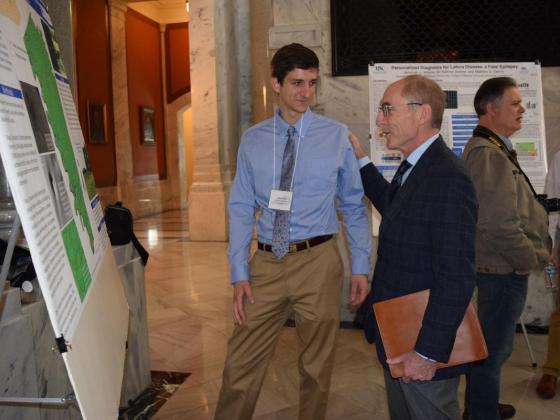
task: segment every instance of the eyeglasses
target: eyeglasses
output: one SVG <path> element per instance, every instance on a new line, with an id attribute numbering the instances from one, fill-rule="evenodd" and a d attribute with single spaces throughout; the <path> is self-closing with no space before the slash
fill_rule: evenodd
<path id="1" fill-rule="evenodd" d="M 393 105 L 385 103 L 381 104 L 378 108 L 378 112 L 382 112 L 384 116 L 384 117 L 388 117 L 390 114 L 396 107 L 405 105 L 410 106 L 422 106 L 423 104 L 424 103 L 414 102 L 408 102 L 408 103 L 397 105 Z"/>

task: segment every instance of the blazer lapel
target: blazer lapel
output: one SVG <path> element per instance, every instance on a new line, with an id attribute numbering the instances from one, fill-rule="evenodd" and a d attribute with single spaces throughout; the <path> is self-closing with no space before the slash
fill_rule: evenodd
<path id="1" fill-rule="evenodd" d="M 441 135 L 424 153 L 416 164 L 412 169 L 405 182 L 399 189 L 392 201 L 386 208 L 382 218 L 379 236 L 380 240 L 387 228 L 392 222 L 403 208 L 409 203 L 409 197 L 425 180 L 430 167 L 438 160 L 437 157 L 441 152 L 442 148 L 447 147 L 444 142 Z"/>

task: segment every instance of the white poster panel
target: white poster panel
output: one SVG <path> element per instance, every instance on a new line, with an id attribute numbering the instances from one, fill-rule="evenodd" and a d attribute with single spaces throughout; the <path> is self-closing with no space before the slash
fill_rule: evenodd
<path id="1" fill-rule="evenodd" d="M 33 259 L 34 265 L 56 335 L 71 340 L 102 258 L 107 249 L 108 240 L 99 199 L 90 167 L 80 126 L 66 74 L 53 33 L 52 24 L 44 6 L 39 0 L 27 1 L 0 1 L 0 152 Z"/>
<path id="2" fill-rule="evenodd" d="M 473 105 L 474 95 L 483 81 L 493 77 L 512 77 L 517 81 L 526 109 L 523 119 L 523 128 L 510 138 L 517 152 L 519 162 L 538 194 L 543 192 L 547 166 L 541 74 L 540 64 L 533 62 L 513 62 L 511 63 L 376 63 L 369 66 L 371 149 L 371 158 L 378 169 L 382 172 L 386 179 L 391 180 L 401 160 L 400 152 L 387 149 L 384 140 L 380 135 L 375 123 L 377 110 L 385 88 L 391 83 L 409 75 L 418 74 L 426 76 L 436 81 L 447 94 L 447 106 L 444 115 L 441 133 L 447 144 L 458 156 L 462 155 L 463 149 L 478 121 Z"/>
<path id="3" fill-rule="evenodd" d="M 39 283 L 82 415 L 86 419 L 108 419 L 117 417 L 122 382 L 128 323 L 128 308 L 104 223 L 104 216 L 96 190 L 69 84 L 54 35 L 51 21 L 41 0 L 0 0 L 0 153 L 18 213 L 20 217 Z"/>

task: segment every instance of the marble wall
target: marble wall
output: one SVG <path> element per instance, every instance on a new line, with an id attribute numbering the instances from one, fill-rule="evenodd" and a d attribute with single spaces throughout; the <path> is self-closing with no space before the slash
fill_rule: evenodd
<path id="1" fill-rule="evenodd" d="M 549 163 L 554 154 L 560 150 L 560 67 L 543 67 L 542 72 L 543 96 L 545 120 L 546 137 L 548 160 Z"/>
<path id="2" fill-rule="evenodd" d="M 299 42 L 309 46 L 316 52 L 320 61 L 320 79 L 317 97 L 316 110 L 325 115 L 336 119 L 348 125 L 369 149 L 367 141 L 369 133 L 369 109 L 368 76 L 358 76 L 332 77 L 331 23 L 330 16 L 330 0 L 254 0 L 251 2 L 253 55 L 253 105 L 255 120 L 259 121 L 272 115 L 272 92 L 269 86 L 269 62 L 276 49 L 276 40 L 281 39 L 284 43 Z M 560 67 L 543 67 L 542 74 L 548 161 L 560 148 Z M 321 34 L 315 37 L 311 32 L 317 27 Z"/>
<path id="3" fill-rule="evenodd" d="M 229 0 L 216 2 L 215 26 L 216 72 L 218 121 L 219 129 L 218 133 L 220 148 L 220 163 L 227 166 L 234 163 L 239 142 L 240 131 L 243 120 L 250 116 L 250 96 L 247 88 L 251 75 L 250 68 L 247 64 L 250 45 L 247 33 L 248 27 L 246 21 L 248 14 L 248 0 L 238 0 L 234 2 Z"/>
<path id="4" fill-rule="evenodd" d="M 299 42 L 311 47 L 319 57 L 320 65 L 320 77 L 315 108 L 317 112 L 336 119 L 346 124 L 365 142 L 369 132 L 368 76 L 332 77 L 331 67 L 330 0 L 253 0 L 251 5 L 253 54 L 252 60 L 253 64 L 253 109 L 256 122 L 272 115 L 274 97 L 270 84 L 270 75 L 269 64 L 273 54 L 279 46 L 293 42 Z M 269 43 L 273 43 L 273 47 L 269 48 Z"/>
<path id="5" fill-rule="evenodd" d="M 273 92 L 270 86 L 270 61 L 272 57 L 271 52 L 268 47 L 268 34 L 269 28 L 273 25 L 272 0 L 251 0 L 250 26 L 251 48 L 251 60 L 252 74 L 251 85 L 253 122 L 259 122 L 273 115 Z"/>
<path id="6" fill-rule="evenodd" d="M 73 49 L 73 41 L 71 0 L 45 0 L 55 31 L 56 40 L 59 44 L 61 50 L 62 58 L 65 68 L 74 96 L 76 95 L 76 82 L 75 65 Z"/>
<path id="7" fill-rule="evenodd" d="M 193 124 L 192 129 L 195 154 L 195 161 L 192 187 L 189 193 L 189 222 L 191 238 L 195 240 L 226 240 L 226 218 L 225 214 L 227 181 L 223 182 L 220 161 L 220 149 L 219 136 L 217 59 L 219 52 L 216 45 L 215 25 L 217 4 L 212 0 L 191 0 L 190 5 L 191 16 L 189 30 L 190 46 L 191 93 Z"/>
<path id="8" fill-rule="evenodd" d="M 193 183 L 189 195 L 189 217 L 190 239 L 195 240 L 215 240 L 222 241 L 227 239 L 227 226 L 226 209 L 227 193 L 231 180 L 231 166 L 234 162 L 241 129 L 249 124 L 250 114 L 250 102 L 249 88 L 250 82 L 249 53 L 248 2 L 228 0 L 190 0 L 191 81 L 192 115 L 193 119 L 194 165 Z"/>

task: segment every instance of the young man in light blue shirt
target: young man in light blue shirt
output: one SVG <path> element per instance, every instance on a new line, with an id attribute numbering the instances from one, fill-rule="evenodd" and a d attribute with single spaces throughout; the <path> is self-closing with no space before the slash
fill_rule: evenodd
<path id="1" fill-rule="evenodd" d="M 315 96 L 319 62 L 314 52 L 299 44 L 290 44 L 277 51 L 272 60 L 272 88 L 277 95 L 278 109 L 273 117 L 254 126 L 243 134 L 238 153 L 237 172 L 230 192 L 229 207 L 231 281 L 233 285 L 233 315 L 236 326 L 228 345 L 228 353 L 215 419 L 248 419 L 252 417 L 266 369 L 282 327 L 293 309 L 300 346 L 299 366 L 300 378 L 299 419 L 321 419 L 325 417 L 339 321 L 343 273 L 342 262 L 334 235 L 339 231 L 337 208 L 343 215 L 352 261 L 352 271 L 349 304 L 357 306 L 363 302 L 367 293 L 367 278 L 371 243 L 360 175 L 348 137 L 348 128 L 337 122 L 314 113 L 309 109 Z M 255 222 L 257 227 L 258 249 L 250 260 L 250 246 Z"/>

